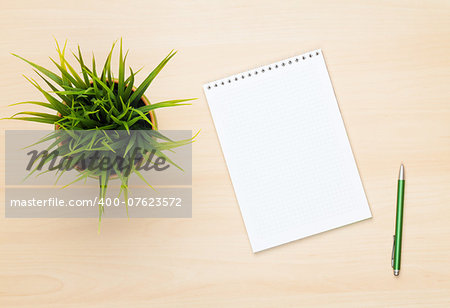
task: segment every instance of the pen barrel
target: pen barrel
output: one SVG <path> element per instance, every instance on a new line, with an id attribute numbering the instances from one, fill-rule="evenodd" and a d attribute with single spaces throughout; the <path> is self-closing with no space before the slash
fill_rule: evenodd
<path id="1" fill-rule="evenodd" d="M 396 219 L 395 236 L 395 243 L 393 269 L 396 270 L 400 270 L 401 253 L 402 243 L 402 236 L 403 214 L 404 199 L 405 185 L 405 180 L 398 180 L 397 201 Z"/>

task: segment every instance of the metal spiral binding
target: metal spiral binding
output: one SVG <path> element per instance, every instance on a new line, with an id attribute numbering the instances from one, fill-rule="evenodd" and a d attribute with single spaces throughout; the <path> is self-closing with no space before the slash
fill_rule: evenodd
<path id="1" fill-rule="evenodd" d="M 273 64 L 268 65 L 243 73 L 231 76 L 231 77 L 216 81 L 209 84 L 206 88 L 207 90 L 211 90 L 218 87 L 233 83 L 246 78 L 250 78 L 259 74 L 264 74 L 269 71 L 276 70 L 280 68 L 280 66 L 283 67 L 287 66 L 304 61 L 320 54 L 320 49 L 315 51 L 311 52 L 295 57 L 280 61 Z"/>

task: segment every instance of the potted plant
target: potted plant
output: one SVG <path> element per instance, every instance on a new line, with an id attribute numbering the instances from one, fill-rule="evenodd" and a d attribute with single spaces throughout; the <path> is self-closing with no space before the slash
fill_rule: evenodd
<path id="1" fill-rule="evenodd" d="M 73 53 L 81 70 L 80 74 L 65 58 L 66 43 L 62 49 L 56 41 L 59 62 L 51 59 L 59 72 L 55 73 L 47 69 L 17 55 L 13 55 L 23 60 L 32 66 L 37 74 L 51 90 L 44 90 L 34 79 L 25 77 L 45 98 L 47 102 L 33 101 L 21 102 L 12 105 L 27 104 L 37 105 L 49 109 L 50 113 L 23 111 L 15 114 L 8 119 L 30 121 L 54 125 L 55 131 L 38 142 L 44 142 L 54 139 L 43 155 L 41 163 L 49 163 L 54 157 L 47 153 L 57 150 L 57 154 L 65 159 L 57 169 L 58 178 L 67 170 L 76 169 L 79 174 L 74 182 L 90 177 L 98 178 L 100 190 L 100 200 L 104 200 L 109 179 L 119 179 L 128 209 L 128 179 L 133 172 L 149 185 L 138 169 L 140 164 L 154 156 L 160 157 L 181 169 L 178 165 L 171 161 L 163 152 L 192 142 L 194 138 L 177 141 L 171 140 L 159 132 L 155 113 L 155 109 L 185 105 L 192 99 L 181 99 L 165 101 L 151 104 L 144 94 L 157 75 L 176 53 L 172 51 L 154 69 L 139 86 L 135 84 L 136 73 L 130 68 L 127 77 L 125 63 L 128 52 L 123 55 L 122 40 L 120 41 L 118 79 L 114 77 L 111 66 L 111 61 L 115 42 L 108 55 L 101 71 L 97 71 L 94 54 L 92 58 L 92 64 L 90 68 L 85 64 L 79 45 L 77 54 Z M 90 159 L 95 151 L 98 161 L 120 159 L 125 162 L 126 168 L 119 168 L 119 164 L 112 164 L 107 168 L 91 168 L 86 165 L 86 155 Z M 101 202 L 99 206 L 99 224 L 105 208 Z M 29 175 L 40 168 L 36 167 Z"/>

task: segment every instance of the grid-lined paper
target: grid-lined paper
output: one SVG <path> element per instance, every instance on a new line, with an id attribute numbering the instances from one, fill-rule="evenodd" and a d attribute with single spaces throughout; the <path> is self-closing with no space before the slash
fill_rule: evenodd
<path id="1" fill-rule="evenodd" d="M 254 252 L 259 251 L 371 217 L 370 211 L 347 136 L 321 50 L 317 50 L 251 70 L 203 85 L 204 89 L 251 244 Z"/>

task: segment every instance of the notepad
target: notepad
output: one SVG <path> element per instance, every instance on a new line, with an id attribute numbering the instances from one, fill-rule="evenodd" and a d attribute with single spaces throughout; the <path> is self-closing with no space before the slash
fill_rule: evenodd
<path id="1" fill-rule="evenodd" d="M 371 214 L 334 92 L 321 50 L 315 50 L 304 54 L 253 69 L 205 84 L 204 89 L 237 199 L 253 251 L 256 252 L 369 218 Z"/>

